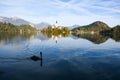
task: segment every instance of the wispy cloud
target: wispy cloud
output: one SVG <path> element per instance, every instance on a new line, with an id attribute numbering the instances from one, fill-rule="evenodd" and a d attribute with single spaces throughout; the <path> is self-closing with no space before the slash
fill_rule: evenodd
<path id="1" fill-rule="evenodd" d="M 71 25 L 78 24 L 80 25 L 85 24 L 96 21 L 96 20 L 100 20 L 104 21 L 110 25 L 112 26 L 120 23 L 120 1 L 118 0 L 13 0 L 3 0 L 1 1 L 0 2 L 0 10 L 1 16 L 16 16 L 24 18 L 32 22 L 38 22 L 45 21 L 50 23 L 54 23 L 55 20 L 59 20 L 60 24 L 63 25 Z"/>

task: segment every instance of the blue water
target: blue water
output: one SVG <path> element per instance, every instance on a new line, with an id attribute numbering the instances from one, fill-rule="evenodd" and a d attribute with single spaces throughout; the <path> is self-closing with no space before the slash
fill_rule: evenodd
<path id="1" fill-rule="evenodd" d="M 116 42 L 116 41 L 110 38 L 105 41 L 105 42 L 98 44 L 96 44 L 87 39 L 79 38 L 71 36 L 59 38 L 56 40 L 52 38 L 49 38 L 41 33 L 39 34 L 28 37 L 15 36 L 8 38 L 0 39 L 0 80 L 120 80 L 120 42 Z M 40 52 L 42 52 L 42 60 L 35 61 L 31 59 L 30 60 L 31 56 L 40 56 Z"/>

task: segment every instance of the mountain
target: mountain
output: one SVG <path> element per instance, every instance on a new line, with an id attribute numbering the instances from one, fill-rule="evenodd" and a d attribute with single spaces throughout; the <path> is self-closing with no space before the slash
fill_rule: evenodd
<path id="1" fill-rule="evenodd" d="M 47 27 L 51 25 L 50 24 L 45 22 L 42 22 L 38 24 L 35 24 L 35 27 L 38 29 L 42 29 Z"/>
<path id="2" fill-rule="evenodd" d="M 70 26 L 67 28 L 71 30 L 77 27 L 79 27 L 79 25 L 72 25 L 74 26 Z"/>
<path id="3" fill-rule="evenodd" d="M 97 33 L 104 30 L 110 30 L 110 28 L 106 23 L 99 21 L 97 21 L 93 23 L 88 25 L 82 26 L 80 26 L 76 28 L 72 29 L 72 32 L 84 33 L 97 32 Z"/>
<path id="4" fill-rule="evenodd" d="M 9 17 L 11 18 L 7 17 L 0 16 L 0 22 L 13 23 L 11 24 L 18 25 L 27 24 L 31 24 L 31 23 L 23 19 L 16 17 Z"/>
<path id="5" fill-rule="evenodd" d="M 116 27 L 110 28 L 106 23 L 99 21 L 97 21 L 93 23 L 88 25 L 82 26 L 80 26 L 71 30 L 72 31 L 72 35 L 79 38 L 83 38 L 88 40 L 96 44 L 99 44 L 104 42 L 110 38 L 118 42 L 120 42 L 120 25 L 114 26 Z M 94 34 L 95 33 L 97 34 Z"/>
<path id="6" fill-rule="evenodd" d="M 9 23 L 16 25 L 28 24 L 34 27 L 34 26 L 39 29 L 41 29 L 49 26 L 51 24 L 44 22 L 42 22 L 38 24 L 34 24 L 30 22 L 20 18 L 16 17 L 9 17 L 11 18 L 7 17 L 0 16 L 0 22 L 4 22 Z"/>

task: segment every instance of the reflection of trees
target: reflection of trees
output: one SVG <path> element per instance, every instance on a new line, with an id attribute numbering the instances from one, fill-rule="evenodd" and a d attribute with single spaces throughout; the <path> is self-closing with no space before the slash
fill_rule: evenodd
<path id="1" fill-rule="evenodd" d="M 120 34 L 113 34 L 112 39 L 113 39 L 118 42 L 120 42 Z"/>
<path id="2" fill-rule="evenodd" d="M 108 36 L 104 36 L 99 34 L 77 34 L 73 33 L 72 35 L 73 35 L 79 38 L 83 38 L 88 40 L 96 44 L 99 44 L 104 42 L 108 40 L 109 37 Z"/>
<path id="3" fill-rule="evenodd" d="M 29 33 L 25 32 L 27 33 L 23 32 L 25 33 L 12 32 L 0 32 L 0 42 L 4 41 L 5 43 L 10 41 L 13 40 L 14 40 L 15 37 L 20 37 L 22 39 L 27 39 L 36 34 L 34 33 Z M 15 41 L 11 41 L 13 42 Z"/>
<path id="4" fill-rule="evenodd" d="M 46 33 L 42 33 L 45 35 L 49 38 L 52 38 L 53 36 L 60 37 L 66 37 L 70 34 L 64 34 L 66 33 L 62 34 L 58 34 Z"/>
<path id="5" fill-rule="evenodd" d="M 36 28 L 35 28 L 30 25 L 14 25 L 10 23 L 6 23 L 0 22 L 0 41 L 5 40 L 3 41 L 9 40 L 16 36 L 17 37 L 28 38 L 32 35 L 36 33 Z"/>
<path id="6" fill-rule="evenodd" d="M 101 35 L 106 36 L 113 39 L 114 40 L 118 42 L 120 41 L 120 34 L 115 33 L 111 33 L 107 34 L 106 33 L 102 33 Z"/>
<path id="7" fill-rule="evenodd" d="M 105 31 L 99 34 L 92 34 L 88 33 L 82 34 L 73 33 L 71 34 L 79 38 L 83 38 L 88 40 L 96 44 L 98 44 L 102 43 L 106 41 L 110 38 L 111 38 L 116 41 L 118 41 L 116 42 L 120 41 L 120 32 L 112 31 Z"/>
<path id="8" fill-rule="evenodd" d="M 118 25 L 116 26 L 110 30 L 105 30 L 100 32 L 102 35 L 107 36 L 111 38 L 116 41 L 120 41 L 120 25 Z"/>
<path id="9" fill-rule="evenodd" d="M 112 34 L 113 32 L 112 37 L 115 41 L 120 41 L 120 25 L 115 26 L 112 30 Z"/>
<path id="10" fill-rule="evenodd" d="M 99 44 L 104 42 L 109 38 L 111 38 L 116 41 L 120 41 L 120 25 L 119 25 L 115 26 L 115 27 L 108 30 L 103 30 L 99 32 L 101 33 L 95 33 L 93 34 L 89 33 L 85 33 L 81 34 L 83 33 L 77 33 L 79 32 L 72 33 L 73 35 L 77 37 L 86 39 L 96 44 Z"/>

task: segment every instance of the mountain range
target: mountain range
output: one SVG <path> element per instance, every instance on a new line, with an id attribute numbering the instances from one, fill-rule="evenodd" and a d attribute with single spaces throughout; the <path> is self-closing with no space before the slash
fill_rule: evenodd
<path id="1" fill-rule="evenodd" d="M 26 20 L 16 17 L 6 17 L 0 16 L 0 22 L 13 23 L 11 24 L 18 25 L 24 25 L 22 24 L 27 25 L 28 25 L 28 24 L 33 26 L 39 29 L 41 29 L 45 27 L 48 27 L 50 24 L 46 22 L 42 22 L 37 24 L 32 23 Z"/>
<path id="2" fill-rule="evenodd" d="M 87 33 L 92 32 L 97 32 L 106 31 L 104 32 L 112 30 L 111 29 L 107 24 L 101 21 L 97 21 L 92 23 L 91 24 L 82 26 L 76 25 L 71 26 L 67 27 L 70 28 L 68 29 L 75 33 L 82 33 L 82 32 L 86 33 L 87 31 Z M 12 23 L 12 24 L 16 25 L 20 25 L 24 24 L 33 26 L 37 28 L 38 29 L 42 29 L 51 25 L 52 24 L 46 23 L 48 22 L 43 22 L 36 24 L 30 22 L 21 18 L 15 17 L 6 17 L 0 16 L 0 22 Z"/>
<path id="3" fill-rule="evenodd" d="M 79 27 L 79 25 L 75 25 L 67 27 L 71 30 L 77 27 Z"/>
<path id="4" fill-rule="evenodd" d="M 11 18 L 7 17 L 4 17 L 0 16 L 0 22 L 12 23 L 12 24 L 16 25 L 29 24 L 31 23 L 23 19 L 16 17 L 9 17 Z"/>
<path id="5" fill-rule="evenodd" d="M 38 29 L 42 29 L 47 27 L 51 25 L 50 24 L 46 22 L 40 22 L 42 23 L 34 24 L 34 26 Z"/>
<path id="6" fill-rule="evenodd" d="M 27 25 L 28 25 L 28 24 L 37 28 L 38 29 L 42 29 L 47 27 L 51 25 L 52 24 L 50 24 L 46 22 L 41 22 L 37 24 L 30 22 L 21 18 L 15 16 L 13 17 L 8 17 L 0 16 L 0 22 L 4 22 L 9 23 L 16 25 L 24 25 L 22 24 Z M 75 25 L 67 27 L 71 30 L 74 28 L 80 26 L 78 25 Z"/>

